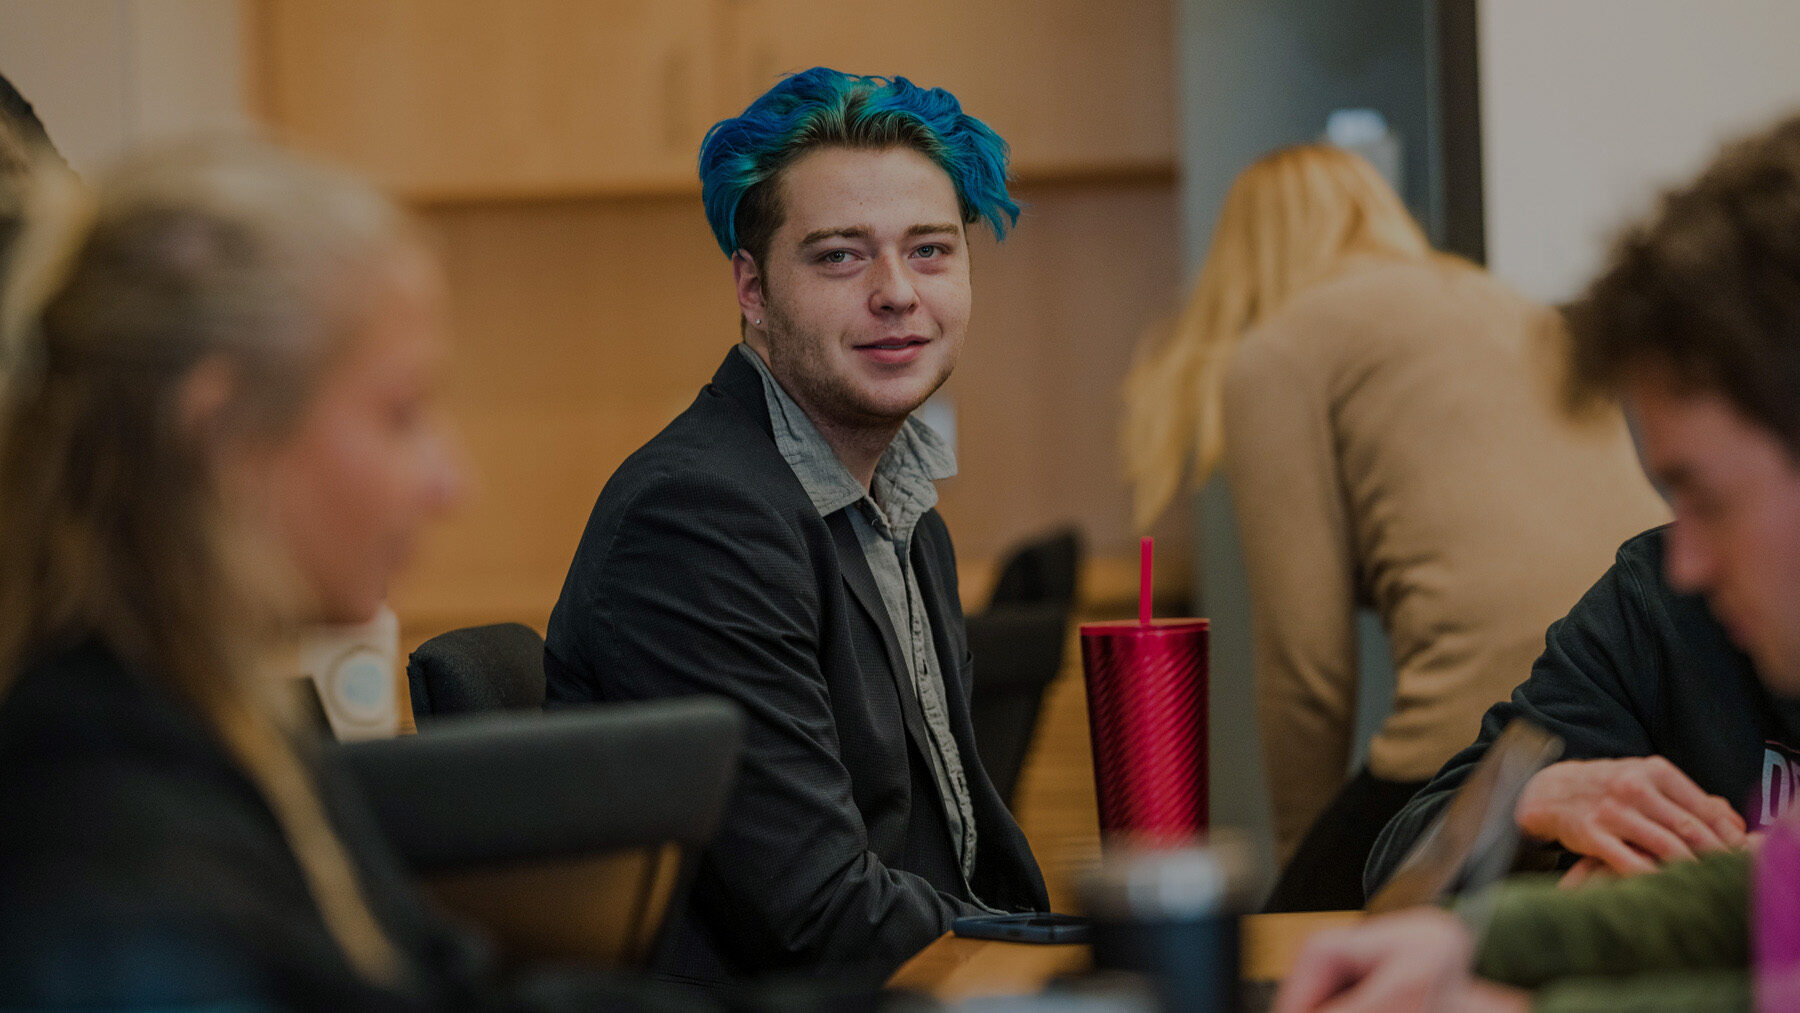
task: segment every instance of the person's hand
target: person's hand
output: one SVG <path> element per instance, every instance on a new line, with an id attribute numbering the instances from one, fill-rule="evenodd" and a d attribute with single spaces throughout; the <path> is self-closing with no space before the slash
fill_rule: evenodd
<path id="1" fill-rule="evenodd" d="M 1321 932 L 1308 941 L 1278 992 L 1272 1008 L 1277 1013 L 1305 1013 L 1316 1010 L 1338 1013 L 1448 1010 L 1524 1011 L 1530 1006 L 1526 994 L 1473 979 L 1470 972 L 1473 941 L 1467 929 L 1453 914 L 1434 908 L 1421 908 L 1376 918 L 1355 926 Z"/>
<path id="2" fill-rule="evenodd" d="M 1517 824 L 1530 837 L 1558 843 L 1585 859 L 1570 871 L 1570 886 L 1602 868 L 1623 876 L 1651 871 L 1664 862 L 1693 858 L 1699 853 L 1737 848 L 1745 842 L 1745 822 L 1724 799 L 1707 794 L 1665 758 L 1657 757 L 1559 762 L 1542 770 L 1527 783 L 1516 809 Z"/>

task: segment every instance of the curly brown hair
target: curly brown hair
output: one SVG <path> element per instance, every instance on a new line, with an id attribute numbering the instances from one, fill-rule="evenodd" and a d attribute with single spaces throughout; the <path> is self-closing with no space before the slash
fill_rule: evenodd
<path id="1" fill-rule="evenodd" d="M 1666 192 L 1652 218 L 1626 230 L 1615 243 L 1606 269 L 1566 311 L 1571 330 L 1571 394 L 1576 403 L 1616 391 L 1626 374 L 1646 365 L 1664 366 L 1689 390 L 1717 392 L 1746 417 L 1773 433 L 1800 456 L 1800 114 L 1756 135 L 1729 144 L 1692 184 Z"/>

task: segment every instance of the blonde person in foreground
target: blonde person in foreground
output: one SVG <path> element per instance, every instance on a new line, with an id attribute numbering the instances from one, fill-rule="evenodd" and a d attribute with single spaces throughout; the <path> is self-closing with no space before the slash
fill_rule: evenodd
<path id="1" fill-rule="evenodd" d="M 490 950 L 441 923 L 426 909 L 364 811 L 284 724 L 272 698 L 282 689 L 261 663 L 304 622 L 364 620 L 379 606 L 419 527 L 454 500 L 460 480 L 432 403 L 433 380 L 443 344 L 443 288 L 436 268 L 395 207 L 361 183 L 248 142 L 181 148 L 138 157 L 101 179 L 92 195 L 57 172 L 40 172 L 0 308 L 0 786 L 0 1008 L 481 1008 L 525 1000 L 495 989 Z M 607 996 L 574 984 L 554 1000 L 593 1009 Z"/>
<path id="2" fill-rule="evenodd" d="M 1575 381 L 1583 393 L 1619 394 L 1637 427 L 1646 469 L 1668 496 L 1676 518 L 1664 534 L 1663 569 L 1672 595 L 1698 595 L 1749 660 L 1770 699 L 1800 697 L 1800 117 L 1726 149 L 1697 181 L 1666 196 L 1652 222 L 1625 233 L 1602 275 L 1570 310 Z M 1550 878 L 1511 882 L 1460 907 L 1486 932 L 1477 943 L 1458 916 L 1434 910 L 1403 913 L 1312 940 L 1277 999 L 1278 1010 L 1539 1009 L 1553 1010 L 1800 1009 L 1800 834 L 1791 814 L 1765 827 L 1759 847 L 1704 854 L 1643 876 L 1558 890 Z M 1731 663 L 1700 674 L 1725 682 L 1738 677 Z M 1696 710 L 1694 734 L 1717 733 Z M 1490 982 L 1534 989 L 1532 996 Z"/>
<path id="3" fill-rule="evenodd" d="M 1392 189 L 1366 161 L 1342 149 L 1317 143 L 1278 150 L 1247 167 L 1228 191 L 1209 252 L 1171 337 L 1142 356 L 1127 383 L 1125 446 L 1140 525 L 1148 526 L 1175 497 L 1185 475 L 1197 484 L 1225 465 L 1249 581 L 1259 730 L 1283 875 L 1269 904 L 1271 910 L 1360 908 L 1364 860 L 1383 825 L 1475 733 L 1481 714 L 1527 676 L 1548 627 L 1603 572 L 1620 540 L 1667 517 L 1635 464 L 1625 427 L 1610 408 L 1574 423 L 1558 410 L 1560 335 L 1553 316 L 1461 259 L 1435 253 Z M 1359 605 L 1377 611 L 1391 641 L 1396 679 L 1394 710 L 1371 743 L 1366 768 L 1349 772 L 1358 677 L 1356 615 Z"/>

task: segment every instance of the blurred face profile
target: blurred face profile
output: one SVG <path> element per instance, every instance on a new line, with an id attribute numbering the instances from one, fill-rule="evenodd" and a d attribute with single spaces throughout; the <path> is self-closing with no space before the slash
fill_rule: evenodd
<path id="1" fill-rule="evenodd" d="M 1763 682 L 1785 695 L 1800 696 L 1800 465 L 1773 433 L 1748 419 L 1718 393 L 1684 388 L 1666 367 L 1641 367 L 1627 377 L 1623 392 L 1638 430 L 1646 470 L 1669 499 L 1676 518 L 1668 535 L 1665 566 L 1670 585 L 1681 591 L 1702 593 L 1733 641 L 1751 657 Z"/>
<path id="2" fill-rule="evenodd" d="M 461 486 L 454 446 L 433 404 L 437 374 L 446 343 L 442 283 L 434 264 L 420 254 L 397 257 L 385 274 L 371 281 L 376 290 L 368 312 L 323 374 L 296 427 L 270 450 L 262 465 L 276 537 L 321 614 L 305 618 L 331 622 L 358 622 L 370 618 L 387 596 L 389 581 L 406 561 L 421 524 L 453 505 Z"/>

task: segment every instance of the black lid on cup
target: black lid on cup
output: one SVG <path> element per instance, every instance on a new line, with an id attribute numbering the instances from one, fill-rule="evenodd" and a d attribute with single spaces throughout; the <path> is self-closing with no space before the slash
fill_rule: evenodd
<path id="1" fill-rule="evenodd" d="M 1109 845 L 1104 862 L 1081 879 L 1080 891 L 1086 913 L 1096 919 L 1142 921 L 1178 920 L 1241 911 L 1256 862 L 1249 847 L 1238 834 L 1217 831 L 1205 844 L 1171 848 L 1155 848 L 1123 844 Z"/>

